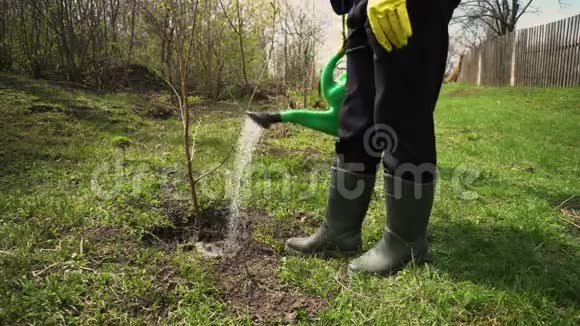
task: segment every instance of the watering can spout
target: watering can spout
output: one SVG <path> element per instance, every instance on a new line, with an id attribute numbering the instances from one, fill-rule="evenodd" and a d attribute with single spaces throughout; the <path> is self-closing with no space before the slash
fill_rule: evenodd
<path id="1" fill-rule="evenodd" d="M 282 122 L 281 115 L 278 113 L 255 112 L 247 112 L 248 117 L 261 127 L 265 129 L 268 129 L 274 124 Z"/>
<path id="2" fill-rule="evenodd" d="M 328 105 L 328 110 L 324 111 L 306 110 L 290 110 L 278 113 L 247 112 L 248 117 L 263 128 L 268 129 L 274 124 L 279 123 L 294 123 L 333 136 L 338 136 L 338 117 L 346 91 L 346 74 L 343 74 L 339 80 L 335 80 L 334 75 L 335 70 L 338 63 L 344 56 L 344 50 L 341 50 L 331 58 L 322 71 L 320 77 L 320 82 L 321 92 Z"/>

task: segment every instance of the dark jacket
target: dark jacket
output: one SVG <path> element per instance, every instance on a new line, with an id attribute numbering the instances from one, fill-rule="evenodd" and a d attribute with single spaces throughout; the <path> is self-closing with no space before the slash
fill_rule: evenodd
<path id="1" fill-rule="evenodd" d="M 358 9 L 366 9 L 367 0 L 330 0 L 332 7 L 336 14 L 343 15 L 349 13 L 355 4 L 357 5 L 357 9 L 355 9 L 354 12 L 362 11 Z M 461 0 L 451 0 L 447 1 L 442 1 L 442 5 L 446 6 L 444 9 L 448 11 L 451 11 L 456 8 L 459 4 Z"/>
<path id="2" fill-rule="evenodd" d="M 347 14 L 353 6 L 354 0 L 330 0 L 331 2 L 332 7 L 336 14 L 341 15 Z"/>

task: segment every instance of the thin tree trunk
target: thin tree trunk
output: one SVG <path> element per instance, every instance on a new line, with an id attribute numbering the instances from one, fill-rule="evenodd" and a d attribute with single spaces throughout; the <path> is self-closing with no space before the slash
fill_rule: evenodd
<path id="1" fill-rule="evenodd" d="M 243 34 L 243 19 L 240 4 L 240 0 L 236 0 L 237 11 L 238 21 L 238 37 L 240 49 L 241 58 L 242 70 L 243 75 L 246 89 L 249 89 L 249 82 L 247 73 L 246 60 L 244 40 Z"/>
<path id="2" fill-rule="evenodd" d="M 195 212 L 199 212 L 199 206 L 196 188 L 196 182 L 193 173 L 191 149 L 189 139 L 190 124 L 189 123 L 189 111 L 187 95 L 187 85 L 186 80 L 187 76 L 186 68 L 184 65 L 183 49 L 181 49 L 178 54 L 179 66 L 180 90 L 182 109 L 183 131 L 183 137 L 187 168 L 187 176 L 190 188 L 190 190 Z"/>
<path id="3" fill-rule="evenodd" d="M 128 49 L 127 60 L 125 70 L 125 84 L 128 88 L 129 86 L 129 68 L 133 59 L 133 54 L 135 35 L 135 28 L 136 12 L 137 0 L 132 0 L 131 17 L 131 27 L 129 43 Z"/>

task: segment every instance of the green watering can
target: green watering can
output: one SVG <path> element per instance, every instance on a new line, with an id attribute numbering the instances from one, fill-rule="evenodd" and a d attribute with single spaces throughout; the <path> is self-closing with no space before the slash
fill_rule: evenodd
<path id="1" fill-rule="evenodd" d="M 334 78 L 334 72 L 339 61 L 346 55 L 343 49 L 331 58 L 322 71 L 320 78 L 320 82 L 322 94 L 328 105 L 328 111 L 300 110 L 291 110 L 275 113 L 251 112 L 247 112 L 248 116 L 255 122 L 263 128 L 268 129 L 274 124 L 279 123 L 294 123 L 333 136 L 338 137 L 338 121 L 339 115 L 346 92 L 346 73 L 342 74 L 337 81 Z"/>

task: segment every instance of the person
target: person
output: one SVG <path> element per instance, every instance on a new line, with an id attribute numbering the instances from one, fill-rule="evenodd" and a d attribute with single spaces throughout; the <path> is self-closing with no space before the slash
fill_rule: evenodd
<path id="1" fill-rule="evenodd" d="M 315 234 L 304 238 L 290 238 L 285 247 L 287 254 L 305 256 L 355 256 L 362 248 L 361 227 L 372 196 L 379 164 L 383 159 L 386 211 L 386 225 L 382 239 L 368 252 L 350 262 L 348 269 L 349 273 L 367 273 L 391 275 L 401 270 L 411 261 L 418 263 L 424 261 L 428 248 L 426 233 L 434 199 L 436 180 L 436 147 L 433 114 L 443 80 L 449 43 L 448 24 L 460 0 L 330 0 L 334 11 L 340 15 L 348 13 L 347 22 L 349 29 L 346 45 L 347 67 L 347 79 L 346 94 L 340 114 L 335 163 L 332 167 L 325 219 Z"/>

